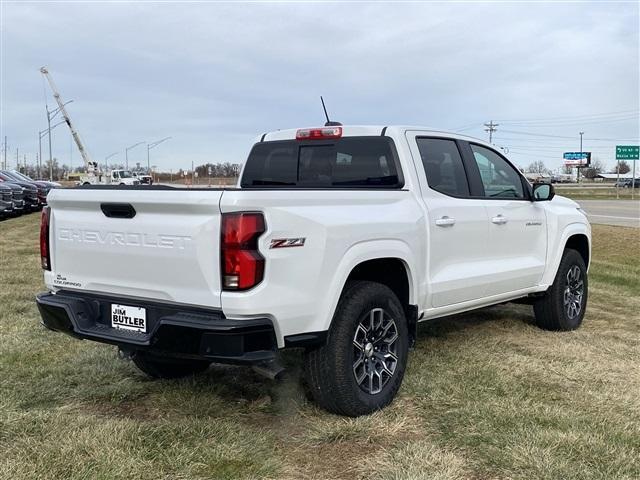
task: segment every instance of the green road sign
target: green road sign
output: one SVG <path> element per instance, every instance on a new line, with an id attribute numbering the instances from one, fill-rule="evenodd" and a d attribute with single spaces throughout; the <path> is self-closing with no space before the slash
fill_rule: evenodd
<path id="1" fill-rule="evenodd" d="M 631 146 L 617 145 L 616 148 L 616 160 L 639 160 L 640 146 Z"/>

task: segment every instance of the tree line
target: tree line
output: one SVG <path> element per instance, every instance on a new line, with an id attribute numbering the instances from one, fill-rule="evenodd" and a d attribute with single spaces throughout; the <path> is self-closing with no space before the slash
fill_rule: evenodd
<path id="1" fill-rule="evenodd" d="M 55 157 L 51 162 L 48 160 L 43 163 L 40 170 L 37 165 L 20 165 L 18 170 L 32 178 L 49 179 L 51 169 L 52 174 L 52 179 L 55 181 L 67 179 L 69 174 L 80 174 L 85 172 L 84 166 L 77 166 L 73 167 L 66 164 L 60 164 Z M 209 178 L 233 178 L 238 177 L 241 168 L 240 164 L 228 162 L 222 163 L 208 163 L 196 166 L 194 169 L 200 179 Z M 179 180 L 183 178 L 191 178 L 192 174 L 191 170 L 178 169 L 174 171 L 154 170 L 154 176 L 161 181 L 172 180 Z M 120 169 L 125 169 L 124 164 L 114 163 L 107 166 L 107 170 Z M 129 168 L 133 171 L 146 173 L 146 168 L 142 167 L 138 162 L 134 167 Z M 101 168 L 105 168 L 104 164 Z"/>
<path id="2" fill-rule="evenodd" d="M 581 174 L 586 178 L 594 179 L 599 174 L 604 173 L 606 169 L 605 165 L 597 158 L 594 158 L 591 163 L 590 166 L 582 169 Z M 551 175 L 552 171 L 546 167 L 543 161 L 538 160 L 529 164 L 525 171 L 527 173 L 531 173 L 543 175 Z M 625 174 L 631 171 L 631 168 L 627 161 L 622 160 L 622 161 L 616 163 L 613 169 L 608 173 L 618 173 L 618 168 L 620 174 Z M 563 173 L 570 174 L 573 167 L 567 166 L 563 166 Z"/>

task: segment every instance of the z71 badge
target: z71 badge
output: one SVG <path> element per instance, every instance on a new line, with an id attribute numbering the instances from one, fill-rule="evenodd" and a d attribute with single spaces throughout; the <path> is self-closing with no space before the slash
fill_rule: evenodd
<path id="1" fill-rule="evenodd" d="M 282 248 L 297 247 L 303 247 L 307 238 L 295 238 L 275 239 L 271 240 L 270 249 Z"/>

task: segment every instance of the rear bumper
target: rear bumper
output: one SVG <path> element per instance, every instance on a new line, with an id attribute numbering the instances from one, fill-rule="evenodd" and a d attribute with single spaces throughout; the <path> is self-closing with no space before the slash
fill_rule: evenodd
<path id="1" fill-rule="evenodd" d="M 55 293 L 40 293 L 36 298 L 43 325 L 51 330 L 62 332 L 77 338 L 115 345 L 125 350 L 145 350 L 171 357 L 209 360 L 222 363 L 247 364 L 264 362 L 274 359 L 277 348 L 276 338 L 272 322 L 267 318 L 232 320 L 225 318 L 221 311 L 155 303 L 141 299 L 123 299 L 91 294 L 81 294 L 65 291 Z M 111 303 L 120 303 L 146 308 L 147 333 L 111 328 Z"/>

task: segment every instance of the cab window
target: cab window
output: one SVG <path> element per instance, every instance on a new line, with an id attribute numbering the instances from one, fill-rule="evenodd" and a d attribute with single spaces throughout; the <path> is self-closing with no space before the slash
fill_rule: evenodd
<path id="1" fill-rule="evenodd" d="M 458 197 L 465 197 L 469 196 L 469 189 L 466 174 L 461 156 L 455 140 L 432 138 L 422 138 L 418 137 L 416 140 L 425 172 L 428 185 L 432 189 L 445 194 Z"/>
<path id="2" fill-rule="evenodd" d="M 470 144 L 479 171 L 484 190 L 485 197 L 492 198 L 514 198 L 521 199 L 525 198 L 523 185 L 521 177 L 512 165 L 495 152 L 489 149 L 475 144 Z"/>

